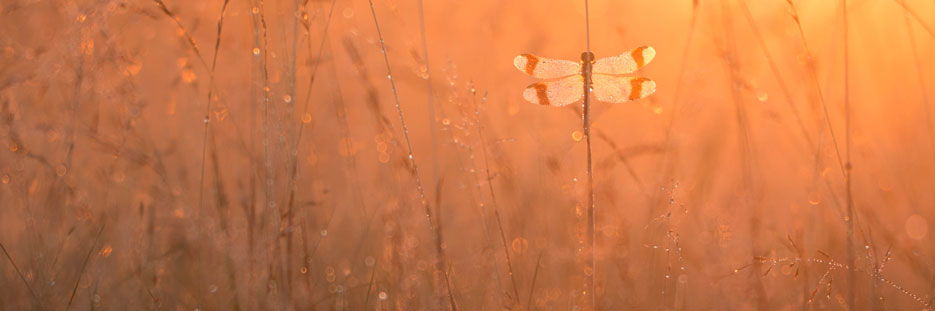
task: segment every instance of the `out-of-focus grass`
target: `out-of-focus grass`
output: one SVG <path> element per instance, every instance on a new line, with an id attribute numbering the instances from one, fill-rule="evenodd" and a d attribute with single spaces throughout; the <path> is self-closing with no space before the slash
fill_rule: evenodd
<path id="1" fill-rule="evenodd" d="M 511 66 L 513 56 L 528 52 L 551 58 L 575 59 L 585 48 L 583 3 L 552 1 L 425 2 L 367 1 L 11 1 L 0 4 L 0 239 L 0 310 L 169 309 L 305 310 L 310 309 L 561 309 L 590 308 L 588 275 L 594 273 L 599 309 L 931 309 L 935 303 L 932 189 L 935 171 L 931 113 L 935 43 L 935 4 L 930 1 L 854 0 L 840 1 L 590 1 L 591 48 L 599 59 L 641 45 L 654 46 L 659 55 L 638 74 L 656 80 L 659 92 L 642 101 L 617 105 L 593 102 L 592 134 L 597 269 L 589 270 L 585 152 L 580 106 L 553 108 L 527 104 L 519 94 L 532 81 Z M 374 26 L 377 19 L 387 54 Z M 389 66 L 395 91 L 383 70 Z"/>

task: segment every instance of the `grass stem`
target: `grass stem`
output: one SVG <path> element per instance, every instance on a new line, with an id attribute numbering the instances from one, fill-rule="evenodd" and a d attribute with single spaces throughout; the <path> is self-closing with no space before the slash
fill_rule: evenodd
<path id="1" fill-rule="evenodd" d="M 595 254 L 596 250 L 595 231 L 595 210 L 592 163 L 591 133 L 591 72 L 584 72 L 584 82 L 583 119 L 583 130 L 586 141 L 587 173 L 587 182 L 586 186 L 588 191 L 587 206 L 587 236 L 589 247 L 589 269 L 590 274 L 586 274 L 586 278 L 589 288 L 587 292 L 590 296 L 592 310 L 597 310 L 596 287 L 596 259 Z M 588 56 L 592 55 L 590 45 L 590 32 L 589 7 L 588 0 L 584 0 L 585 12 L 586 40 L 586 52 Z M 593 57 L 589 57 L 590 59 L 582 60 L 593 62 Z M 585 68 L 590 68 L 590 65 L 586 65 Z"/>
<path id="2" fill-rule="evenodd" d="M 386 66 L 388 80 L 389 80 L 394 98 L 395 107 L 399 117 L 408 153 L 408 160 L 414 176 L 419 196 L 420 202 L 424 209 L 424 213 L 435 244 L 436 251 L 438 256 L 437 273 L 443 273 L 449 300 L 449 305 L 452 310 L 457 309 L 454 299 L 449 279 L 449 275 L 444 268 L 447 262 L 440 238 L 439 228 L 435 225 L 428 202 L 426 198 L 423 185 L 415 159 L 407 125 L 405 119 L 401 106 L 397 89 L 392 73 L 384 38 L 381 31 L 376 14 L 373 0 L 369 0 L 372 15 L 380 43 L 382 52 Z"/>

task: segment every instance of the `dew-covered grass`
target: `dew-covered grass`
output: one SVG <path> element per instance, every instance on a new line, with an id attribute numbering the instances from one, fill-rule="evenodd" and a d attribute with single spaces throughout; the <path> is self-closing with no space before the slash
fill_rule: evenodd
<path id="1" fill-rule="evenodd" d="M 929 227 L 935 224 L 935 132 L 932 125 L 935 41 L 935 2 L 923 0 L 696 0 L 692 1 L 598 0 L 579 1 L 203 0 L 10 0 L 0 3 L 0 298 L 0 310 L 882 310 L 932 310 L 935 306 L 935 241 Z M 575 61 L 587 49 L 601 59 L 640 46 L 653 46 L 657 57 L 633 75 L 656 81 L 655 95 L 619 105 L 599 101 L 553 108 L 524 101 L 522 91 L 536 80 L 513 68 L 513 57 L 524 53 Z"/>

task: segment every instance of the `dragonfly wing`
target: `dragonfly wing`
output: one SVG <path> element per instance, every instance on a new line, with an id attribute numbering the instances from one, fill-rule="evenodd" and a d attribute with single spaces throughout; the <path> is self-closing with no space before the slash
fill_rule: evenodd
<path id="1" fill-rule="evenodd" d="M 577 62 L 565 60 L 557 60 L 539 57 L 531 54 L 523 54 L 514 58 L 514 66 L 521 71 L 531 76 L 542 79 L 549 79 L 563 77 L 580 73 L 581 65 Z"/>
<path id="2" fill-rule="evenodd" d="M 621 103 L 644 98 L 652 94 L 656 91 L 656 86 L 655 82 L 649 79 L 641 77 L 628 77 L 614 76 L 602 74 L 592 74 L 593 91 L 592 92 L 598 101 L 613 103 Z"/>
<path id="3" fill-rule="evenodd" d="M 645 46 L 633 49 L 616 56 L 604 58 L 595 61 L 592 71 L 593 73 L 614 74 L 626 74 L 634 72 L 650 62 L 655 56 L 655 50 L 651 47 Z"/>
<path id="4" fill-rule="evenodd" d="M 562 79 L 535 83 L 527 87 L 523 93 L 523 97 L 532 104 L 549 105 L 558 107 L 567 105 L 575 102 L 579 100 L 583 97 L 583 78 L 579 75 L 574 75 Z"/>

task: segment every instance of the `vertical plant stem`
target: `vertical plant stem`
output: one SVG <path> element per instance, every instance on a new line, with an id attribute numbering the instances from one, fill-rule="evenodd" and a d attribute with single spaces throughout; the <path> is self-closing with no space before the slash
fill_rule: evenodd
<path id="1" fill-rule="evenodd" d="M 729 77 L 729 82 L 738 128 L 738 140 L 742 173 L 741 180 L 743 192 L 742 197 L 743 205 L 751 209 L 750 222 L 750 250 L 752 256 L 758 256 L 760 251 L 756 242 L 759 241 L 761 226 L 761 211 L 756 204 L 756 193 L 754 173 L 754 164 L 755 158 L 753 144 L 751 138 L 750 117 L 738 87 L 734 87 L 741 83 L 738 48 L 732 20 L 732 12 L 730 8 L 730 2 L 721 2 L 723 24 L 726 40 L 726 60 Z M 769 309 L 769 301 L 762 281 L 757 272 L 751 274 L 758 309 Z"/>
<path id="2" fill-rule="evenodd" d="M 424 8 L 424 0 L 418 0 L 418 11 L 420 23 L 420 28 L 423 52 L 426 74 L 425 78 L 426 84 L 428 121 L 432 148 L 432 159 L 433 185 L 439 186 L 439 179 L 438 148 L 436 121 L 436 116 L 434 102 L 430 63 L 427 42 L 427 37 L 425 25 Z"/>
<path id="3" fill-rule="evenodd" d="M 839 149 L 835 132 L 831 122 L 830 117 L 824 95 L 817 74 L 815 66 L 813 62 L 813 55 L 807 43 L 799 18 L 796 8 L 791 0 L 786 0 L 791 9 L 792 17 L 795 22 L 800 38 L 808 60 L 807 68 L 814 86 L 818 95 L 820 104 L 823 112 L 825 124 L 828 128 L 832 140 L 832 144 L 835 151 L 836 158 L 843 177 L 845 173 L 844 162 Z M 820 141 L 815 149 L 820 151 Z"/>
<path id="4" fill-rule="evenodd" d="M 584 136 L 586 140 L 587 158 L 587 188 L 588 192 L 587 223 L 587 229 L 588 243 L 590 246 L 589 257 L 590 255 L 590 274 L 586 274 L 586 279 L 589 284 L 589 292 L 591 299 L 591 308 L 596 311 L 597 305 L 595 279 L 596 272 L 595 245 L 595 210 L 593 183 L 592 157 L 590 127 L 591 119 L 591 104 L 590 100 L 591 92 L 591 79 L 590 64 L 586 64 L 584 68 L 589 69 L 583 73 L 584 77 L 583 123 Z M 590 48 L 590 37 L 588 0 L 584 0 L 585 9 L 586 43 L 586 52 L 588 57 L 582 60 L 588 62 L 593 62 L 593 55 Z"/>
<path id="5" fill-rule="evenodd" d="M 813 144 L 812 139 L 809 135 L 807 130 L 801 118 L 791 93 L 784 80 L 780 74 L 780 70 L 766 44 L 766 41 L 762 35 L 746 3 L 746 0 L 740 0 L 739 3 L 747 22 L 763 52 L 780 88 L 786 100 L 785 101 L 790 111 L 792 112 L 803 138 L 805 138 L 807 143 L 806 148 L 810 148 Z"/>
<path id="6" fill-rule="evenodd" d="M 909 37 L 912 50 L 914 63 L 917 69 L 917 78 L 920 86 L 921 94 L 923 101 L 922 108 L 924 111 L 929 138 L 928 140 L 931 151 L 935 152 L 935 129 L 933 129 L 933 119 L 929 105 L 930 101 L 926 87 L 926 83 L 922 68 L 921 58 L 919 54 L 917 40 L 913 31 L 912 30 L 908 12 L 904 12 L 904 17 L 907 33 Z"/>
<path id="7" fill-rule="evenodd" d="M 300 142 L 304 132 L 306 122 L 304 120 L 305 116 L 308 112 L 308 108 L 311 98 L 311 92 L 314 84 L 314 80 L 319 64 L 320 64 L 324 46 L 327 38 L 328 30 L 334 10 L 336 0 L 332 0 L 327 18 L 326 18 L 321 40 L 318 47 L 318 52 L 311 69 L 309 80 L 309 85 L 306 94 L 302 115 L 303 120 L 299 124 L 295 135 L 295 139 L 292 145 L 293 159 L 291 164 L 288 193 L 286 197 L 287 210 L 292 211 L 294 207 L 296 186 L 295 181 L 297 177 L 297 167 L 298 165 L 297 154 Z M 305 26 L 308 37 L 308 50 L 310 56 L 312 52 L 311 31 L 310 24 L 306 22 Z M 305 11 L 307 11 L 307 0 L 305 4 Z M 293 93 L 293 100 L 297 100 Z"/>
<path id="8" fill-rule="evenodd" d="M 674 170 L 675 162 L 669 163 L 669 160 L 673 153 L 672 149 L 674 144 L 672 137 L 672 133 L 675 125 L 680 99 L 682 83 L 684 79 L 686 64 L 691 51 L 690 49 L 695 33 L 699 0 L 692 0 L 692 13 L 688 36 L 687 36 L 681 58 L 681 64 L 677 78 L 677 82 L 673 91 L 674 95 L 671 111 L 666 127 L 665 138 L 665 144 L 662 158 L 657 166 L 657 171 L 661 171 L 663 177 L 655 189 L 664 189 L 666 183 L 670 178 Z M 665 198 L 665 191 L 654 190 L 649 208 L 649 218 L 653 217 L 654 208 L 662 203 Z"/>
<path id="9" fill-rule="evenodd" d="M 367 309 L 369 305 L 370 298 L 370 294 L 373 288 L 374 281 L 375 277 L 375 273 L 377 269 L 377 263 L 379 262 L 374 261 L 374 266 L 372 267 L 370 279 L 368 283 L 367 290 L 365 297 L 364 309 Z"/>
<path id="10" fill-rule="evenodd" d="M 844 99 L 845 121 L 845 171 L 847 214 L 845 218 L 846 232 L 846 238 L 847 264 L 850 268 L 855 266 L 854 223 L 854 206 L 852 190 L 852 179 L 851 148 L 852 137 L 851 128 L 851 112 L 849 90 L 849 64 L 848 37 L 849 29 L 847 6 L 847 0 L 842 0 L 843 18 L 844 72 Z M 847 298 L 849 309 L 853 311 L 856 306 L 856 273 L 853 269 L 848 272 Z"/>
<path id="11" fill-rule="evenodd" d="M 199 209 L 203 209 L 204 205 L 204 182 L 206 171 L 207 149 L 207 141 L 210 128 L 210 111 L 214 88 L 214 76 L 222 33 L 224 16 L 230 0 L 225 0 L 222 5 L 221 13 L 218 20 L 215 47 L 209 74 L 209 87 L 206 104 L 205 103 L 204 121 L 202 147 L 202 154 L 201 173 L 199 185 L 200 190 L 199 199 Z"/>
<path id="12" fill-rule="evenodd" d="M 284 120 L 294 120 L 295 112 L 295 104 L 296 90 L 298 38 L 300 13 L 299 6 L 299 0 L 293 0 L 293 5 L 291 17 L 292 23 L 292 33 L 291 52 L 289 55 L 288 93 L 284 99 L 286 112 Z M 293 259 L 294 231 L 290 232 L 288 230 L 285 239 L 285 254 L 283 270 L 285 277 L 282 281 L 286 284 L 286 291 L 289 298 L 290 308 L 295 309 L 296 304 L 293 285 L 294 275 L 291 268 L 295 266 Z M 291 159 L 291 161 L 287 160 L 287 169 L 296 167 L 298 153 L 295 144 L 286 144 L 284 139 L 281 143 Z M 295 212 L 288 196 L 282 202 L 286 205 L 285 209 L 286 213 L 284 227 L 289 228 L 294 226 L 295 216 Z M 286 190 L 283 194 L 291 194 L 295 186 L 295 175 L 289 173 L 286 180 Z M 282 122 L 288 126 L 282 132 L 289 132 L 293 123 L 291 122 Z M 284 217 L 281 213 L 279 217 Z"/>
<path id="13" fill-rule="evenodd" d="M 407 146 L 409 164 L 411 165 L 417 188 L 421 205 L 423 206 L 425 216 L 435 244 L 437 255 L 437 272 L 443 274 L 448 294 L 449 304 L 452 310 L 457 310 L 452 291 L 449 279 L 449 275 L 444 267 L 447 262 L 439 232 L 432 217 L 430 207 L 426 199 L 423 184 L 419 173 L 418 166 L 414 158 L 412 144 L 408 133 L 408 129 L 400 103 L 395 81 L 392 76 L 390 63 L 388 57 L 385 41 L 380 28 L 376 14 L 373 0 L 369 0 L 372 15 L 380 43 L 387 71 L 387 77 L 390 83 L 394 98 L 395 107 L 397 111 L 403 131 L 403 135 Z"/>
<path id="14" fill-rule="evenodd" d="M 536 265 L 534 270 L 532 282 L 531 282 L 529 295 L 527 301 L 527 310 L 532 310 L 532 299 L 534 292 L 540 267 L 540 264 L 543 253 L 542 255 L 541 251 L 537 259 Z"/>
<path id="15" fill-rule="evenodd" d="M 0 250 L 2 250 L 4 254 L 25 285 L 27 289 L 32 297 L 37 303 L 39 302 L 38 297 L 26 279 L 23 274 L 14 261 L 2 243 L 0 243 Z M 40 303 L 39 307 L 42 307 Z"/>
<path id="16" fill-rule="evenodd" d="M 81 281 L 81 278 L 85 271 L 90 258 L 98 242 L 106 225 L 102 224 L 97 234 L 95 239 L 92 244 L 82 264 L 82 268 L 78 273 L 77 279 L 74 286 L 65 309 L 66 311 L 69 310 Z"/>
<path id="17" fill-rule="evenodd" d="M 935 27 L 932 27 L 925 23 L 923 19 L 918 15 L 918 13 L 908 7 L 904 0 L 893 0 L 905 10 L 912 18 L 919 23 L 922 28 L 925 29 L 928 34 L 934 38 L 935 38 Z"/>
<path id="18" fill-rule="evenodd" d="M 486 139 L 480 119 L 478 106 L 475 102 L 474 109 L 475 121 L 482 149 L 488 188 L 490 193 L 495 217 L 500 234 L 502 246 L 507 259 L 508 269 L 513 291 L 514 301 L 518 304 L 520 298 L 518 292 L 512 265 L 512 261 L 507 246 L 505 235 L 500 215 L 493 184 L 493 177 L 490 170 L 490 164 L 488 158 L 486 144 Z M 472 90 L 472 102 L 476 96 Z M 482 99 L 482 103 L 486 101 Z M 486 94 L 483 98 L 486 99 Z"/>

